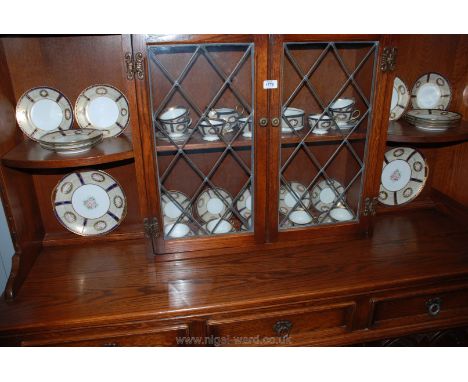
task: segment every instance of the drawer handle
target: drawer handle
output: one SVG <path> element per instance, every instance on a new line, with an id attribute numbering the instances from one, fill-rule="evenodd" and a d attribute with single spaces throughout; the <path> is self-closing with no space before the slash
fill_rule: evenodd
<path id="1" fill-rule="evenodd" d="M 289 336 L 290 331 L 292 327 L 292 322 L 288 320 L 278 320 L 273 327 L 274 332 L 280 337 L 285 338 Z"/>
<path id="2" fill-rule="evenodd" d="M 441 309 L 442 300 L 439 298 L 433 298 L 435 299 L 431 299 L 426 302 L 427 311 L 429 315 L 434 317 L 438 315 L 440 313 Z"/>
<path id="3" fill-rule="evenodd" d="M 110 342 L 102 344 L 102 347 L 118 347 L 119 345 L 118 343 L 114 342 Z"/>

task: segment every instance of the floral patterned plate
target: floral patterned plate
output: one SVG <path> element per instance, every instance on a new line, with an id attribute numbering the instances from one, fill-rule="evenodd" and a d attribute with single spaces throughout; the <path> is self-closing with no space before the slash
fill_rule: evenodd
<path id="1" fill-rule="evenodd" d="M 421 153 L 412 148 L 406 147 L 398 147 L 385 152 L 379 196 L 379 202 L 386 205 L 400 205 L 405 204 L 415 199 L 422 190 L 426 181 L 428 174 L 428 167 Z"/>
<path id="2" fill-rule="evenodd" d="M 91 170 L 71 173 L 65 176 L 55 187 L 52 194 L 52 203 L 54 211 L 58 220 L 65 228 L 74 233 L 83 236 L 92 236 L 103 235 L 118 227 L 123 220 L 126 214 L 126 198 L 122 189 L 116 180 L 104 171 L 96 170 Z"/>

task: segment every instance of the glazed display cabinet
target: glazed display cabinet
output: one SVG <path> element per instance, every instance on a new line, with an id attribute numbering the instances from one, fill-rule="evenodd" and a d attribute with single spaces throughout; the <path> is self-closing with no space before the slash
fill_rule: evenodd
<path id="1" fill-rule="evenodd" d="M 463 333 L 468 321 L 468 199 L 465 193 L 468 163 L 468 41 L 465 36 L 329 35 L 84 35 L 76 36 L 6 36 L 0 38 L 0 175 L 1 195 L 15 249 L 11 274 L 0 307 L 0 343 L 18 345 L 134 345 L 193 345 L 191 338 L 205 338 L 204 345 L 324 345 L 405 343 L 391 338 L 424 337 L 421 333 Z M 277 339 L 272 342 L 238 343 L 237 338 Z M 439 343 L 439 334 L 427 343 Z"/>

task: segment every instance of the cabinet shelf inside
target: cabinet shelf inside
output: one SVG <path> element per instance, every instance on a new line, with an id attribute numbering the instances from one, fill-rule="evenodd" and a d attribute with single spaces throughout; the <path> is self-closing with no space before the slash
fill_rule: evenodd
<path id="1" fill-rule="evenodd" d="M 100 143 L 89 150 L 85 152 L 73 154 L 61 154 L 42 148 L 39 143 L 29 140 L 24 140 L 7 153 L 2 159 L 3 164 L 10 167 L 43 169 L 52 168 L 65 168 L 86 166 L 114 162 L 133 158 L 134 156 L 131 139 L 127 135 L 122 135 L 118 137 L 105 139 Z"/>
<path id="2" fill-rule="evenodd" d="M 406 120 L 401 119 L 397 121 L 390 121 L 388 129 L 387 142 L 406 143 L 440 143 L 459 142 L 468 140 L 468 121 L 462 121 L 458 126 L 442 131 L 431 131 L 418 128 L 408 123 Z"/>
<path id="3" fill-rule="evenodd" d="M 343 131 L 345 132 L 330 132 L 326 134 L 322 135 L 309 134 L 305 140 L 305 142 L 341 142 L 350 133 Z M 295 144 L 300 142 L 305 136 L 307 132 L 306 130 L 302 131 L 299 131 L 297 135 L 293 134 L 282 134 L 281 139 L 281 144 Z M 366 140 L 366 132 L 354 132 L 349 135 L 347 139 L 350 141 L 357 140 Z"/>

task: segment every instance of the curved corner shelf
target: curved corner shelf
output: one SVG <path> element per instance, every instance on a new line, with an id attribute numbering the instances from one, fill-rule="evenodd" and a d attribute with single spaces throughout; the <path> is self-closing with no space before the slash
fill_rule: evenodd
<path id="1" fill-rule="evenodd" d="M 39 143 L 29 140 L 24 140 L 2 157 L 2 163 L 9 167 L 31 169 L 40 169 L 63 168 L 80 167 L 114 162 L 134 158 L 132 142 L 130 138 L 124 135 L 116 137 L 104 139 L 102 142 L 85 152 L 74 154 L 61 154 L 42 148 Z"/>
<path id="2" fill-rule="evenodd" d="M 458 126 L 450 128 L 444 131 L 431 131 L 420 129 L 410 124 L 404 120 L 399 120 L 397 121 L 390 121 L 388 131 L 387 142 L 406 143 L 420 143 L 424 144 L 437 143 L 444 143 L 459 142 L 468 140 L 468 121 L 462 121 Z"/>

